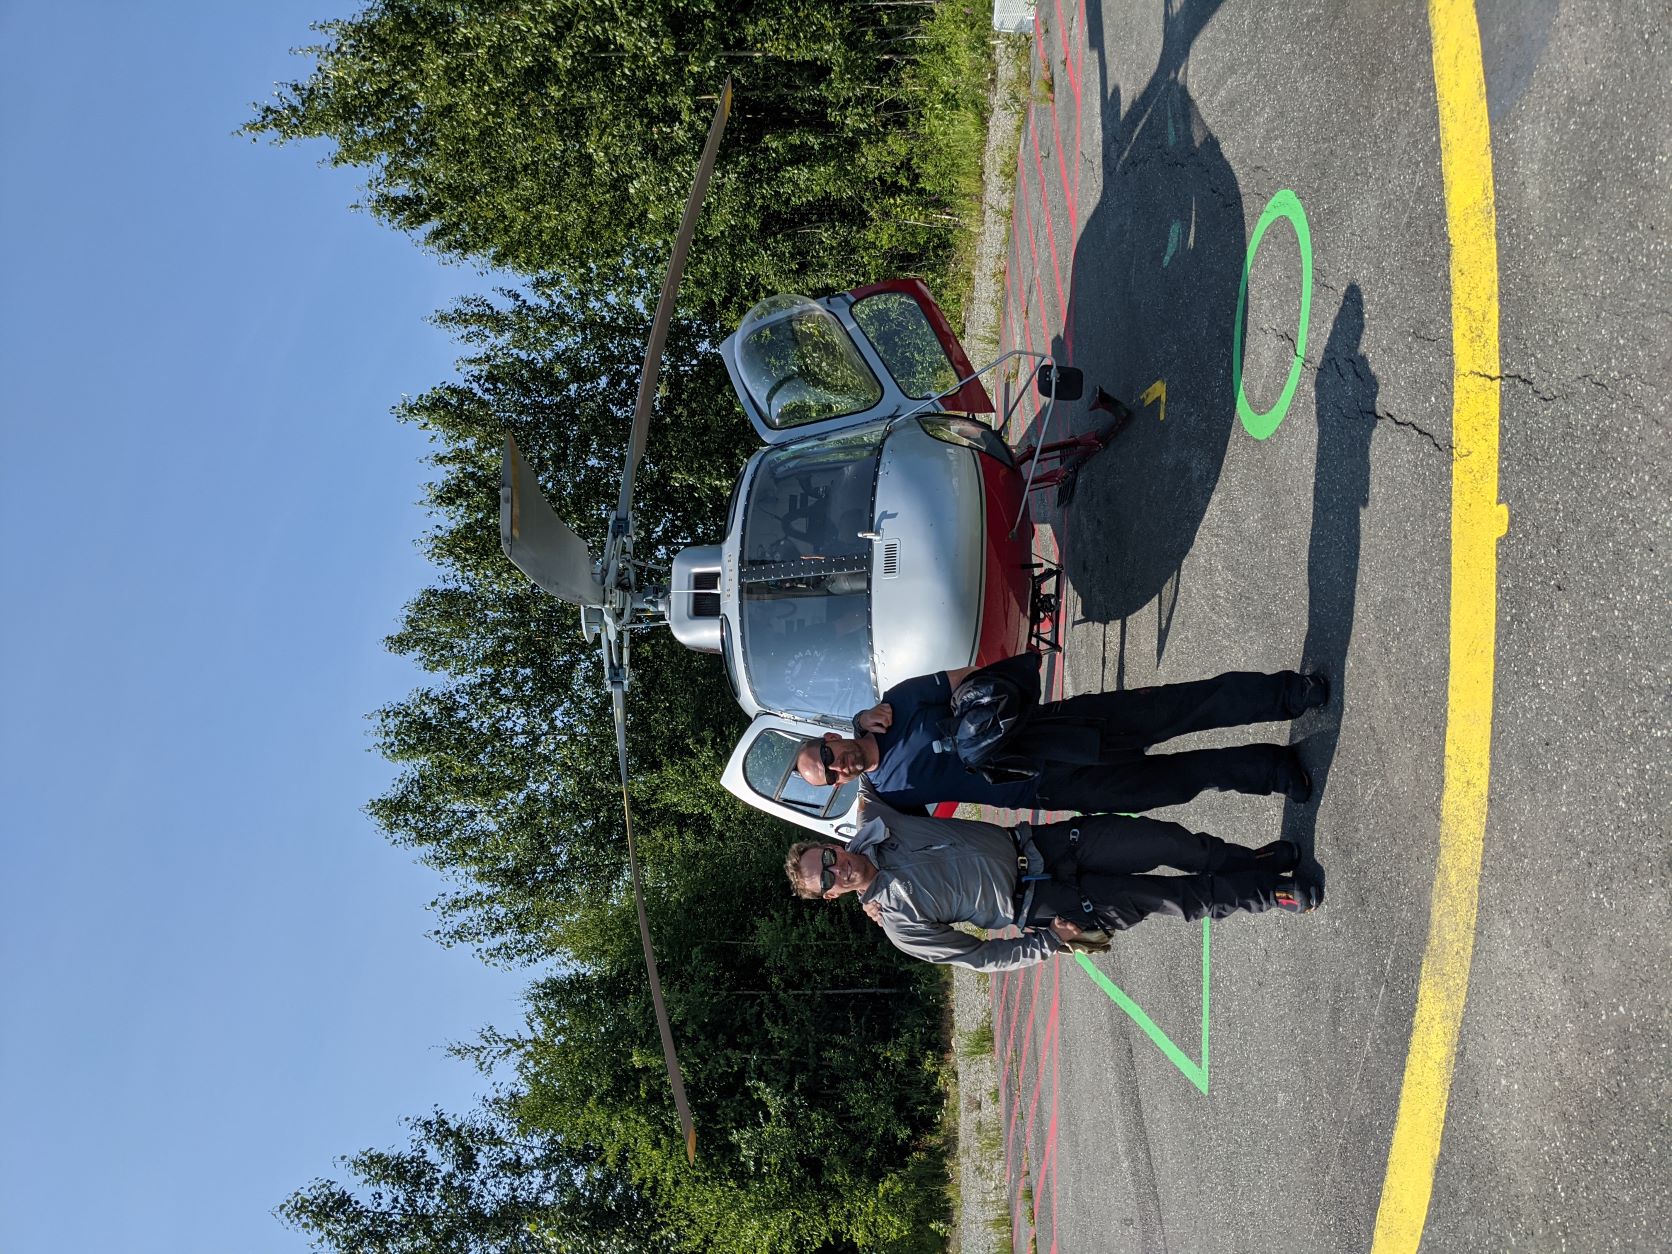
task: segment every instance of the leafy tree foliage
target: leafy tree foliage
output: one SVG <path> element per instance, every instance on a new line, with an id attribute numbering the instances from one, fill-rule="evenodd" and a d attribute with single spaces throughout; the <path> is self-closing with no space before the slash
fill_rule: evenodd
<path id="1" fill-rule="evenodd" d="M 407 1149 L 365 1150 L 343 1161 L 358 1185 L 358 1190 L 322 1178 L 294 1194 L 279 1207 L 279 1216 L 327 1248 L 366 1254 L 668 1254 L 677 1247 L 658 1231 L 652 1208 L 618 1171 L 607 1164 L 598 1149 L 553 1137 L 527 1138 L 508 1116 L 508 1102 L 501 1098 L 462 1120 L 437 1112 L 407 1121 L 413 1135 Z"/>
<path id="2" fill-rule="evenodd" d="M 840 289 L 862 279 L 943 262 L 971 172 L 944 128 L 922 124 L 927 117 L 979 116 L 984 82 L 958 70 L 981 57 L 982 22 L 926 23 L 931 6 L 847 0 L 379 0 L 351 19 L 322 23 L 311 76 L 280 86 L 276 99 L 259 107 L 245 131 L 283 141 L 322 137 L 334 145 L 331 161 L 370 170 L 365 203 L 373 213 L 441 251 L 524 273 L 582 274 L 595 258 L 623 258 L 646 244 L 663 257 L 684 203 L 718 88 L 729 74 L 736 83 L 735 108 L 693 253 L 687 297 L 734 317 L 760 296 L 781 289 Z M 955 53 L 952 74 L 926 71 L 924 50 Z"/>

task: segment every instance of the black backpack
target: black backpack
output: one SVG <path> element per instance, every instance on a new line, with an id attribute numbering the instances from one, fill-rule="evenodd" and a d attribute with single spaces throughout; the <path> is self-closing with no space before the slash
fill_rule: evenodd
<path id="1" fill-rule="evenodd" d="M 1039 703 L 1041 692 L 1040 672 L 1041 654 L 1029 652 L 984 667 L 967 676 L 951 695 L 951 716 L 939 725 L 943 735 L 934 745 L 936 752 L 955 752 L 966 768 L 994 777 L 990 770 L 1031 717 Z M 1037 773 L 1037 768 L 1018 771 L 1013 767 L 1002 768 L 1001 779 L 1025 778 Z"/>
<path id="2" fill-rule="evenodd" d="M 939 724 L 943 736 L 934 743 L 937 752 L 955 752 L 964 766 L 996 784 L 1035 778 L 1045 766 L 1073 766 L 1100 762 L 1104 736 L 1098 721 L 1053 713 L 1040 705 L 1042 655 L 1030 652 L 1003 660 L 969 674 L 951 696 L 951 717 Z"/>

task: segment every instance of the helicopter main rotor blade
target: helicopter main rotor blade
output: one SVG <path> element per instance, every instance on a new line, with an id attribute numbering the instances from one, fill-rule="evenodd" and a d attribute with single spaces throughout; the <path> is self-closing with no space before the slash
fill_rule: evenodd
<path id="1" fill-rule="evenodd" d="M 536 477 L 521 456 L 511 435 L 506 436 L 502 460 L 500 524 L 502 548 L 508 558 L 539 587 L 565 600 L 584 606 L 601 606 L 604 602 L 602 585 L 594 571 L 594 560 L 585 543 L 554 513 L 540 491 Z"/>
<path id="2" fill-rule="evenodd" d="M 696 1133 L 673 1040 L 671 1024 L 665 1007 L 656 959 L 653 950 L 632 829 L 632 814 L 628 791 L 625 694 L 623 682 L 612 678 L 611 685 L 625 821 L 626 840 L 639 928 L 654 1009 L 675 1106 L 686 1142 L 688 1162 L 695 1163 Z"/>
<path id="3" fill-rule="evenodd" d="M 630 516 L 632 492 L 637 466 L 643 454 L 665 341 L 673 313 L 676 295 L 719 144 L 729 113 L 732 90 L 729 76 L 724 84 L 675 242 L 667 274 L 662 287 L 647 346 L 616 516 L 624 520 Z"/>

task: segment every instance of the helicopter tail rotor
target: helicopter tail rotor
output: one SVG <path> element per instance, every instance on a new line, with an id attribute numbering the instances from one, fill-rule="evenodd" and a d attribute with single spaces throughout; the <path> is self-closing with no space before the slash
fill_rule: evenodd
<path id="1" fill-rule="evenodd" d="M 501 545 L 507 557 L 540 588 L 584 608 L 604 605 L 603 589 L 595 570 L 593 557 L 587 546 L 553 511 L 540 491 L 537 480 L 520 453 L 513 438 L 507 434 L 503 451 L 500 502 Z"/>

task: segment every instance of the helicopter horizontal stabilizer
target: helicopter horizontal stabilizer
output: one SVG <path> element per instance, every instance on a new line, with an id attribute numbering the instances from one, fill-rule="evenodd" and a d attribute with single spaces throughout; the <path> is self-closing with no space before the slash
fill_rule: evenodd
<path id="1" fill-rule="evenodd" d="M 513 438 L 507 434 L 503 453 L 500 501 L 500 523 L 502 547 L 509 560 L 542 589 L 576 605 L 597 607 L 604 604 L 602 585 L 595 571 L 593 557 L 584 541 L 558 517 L 542 495 L 535 476 L 521 456 Z"/>

